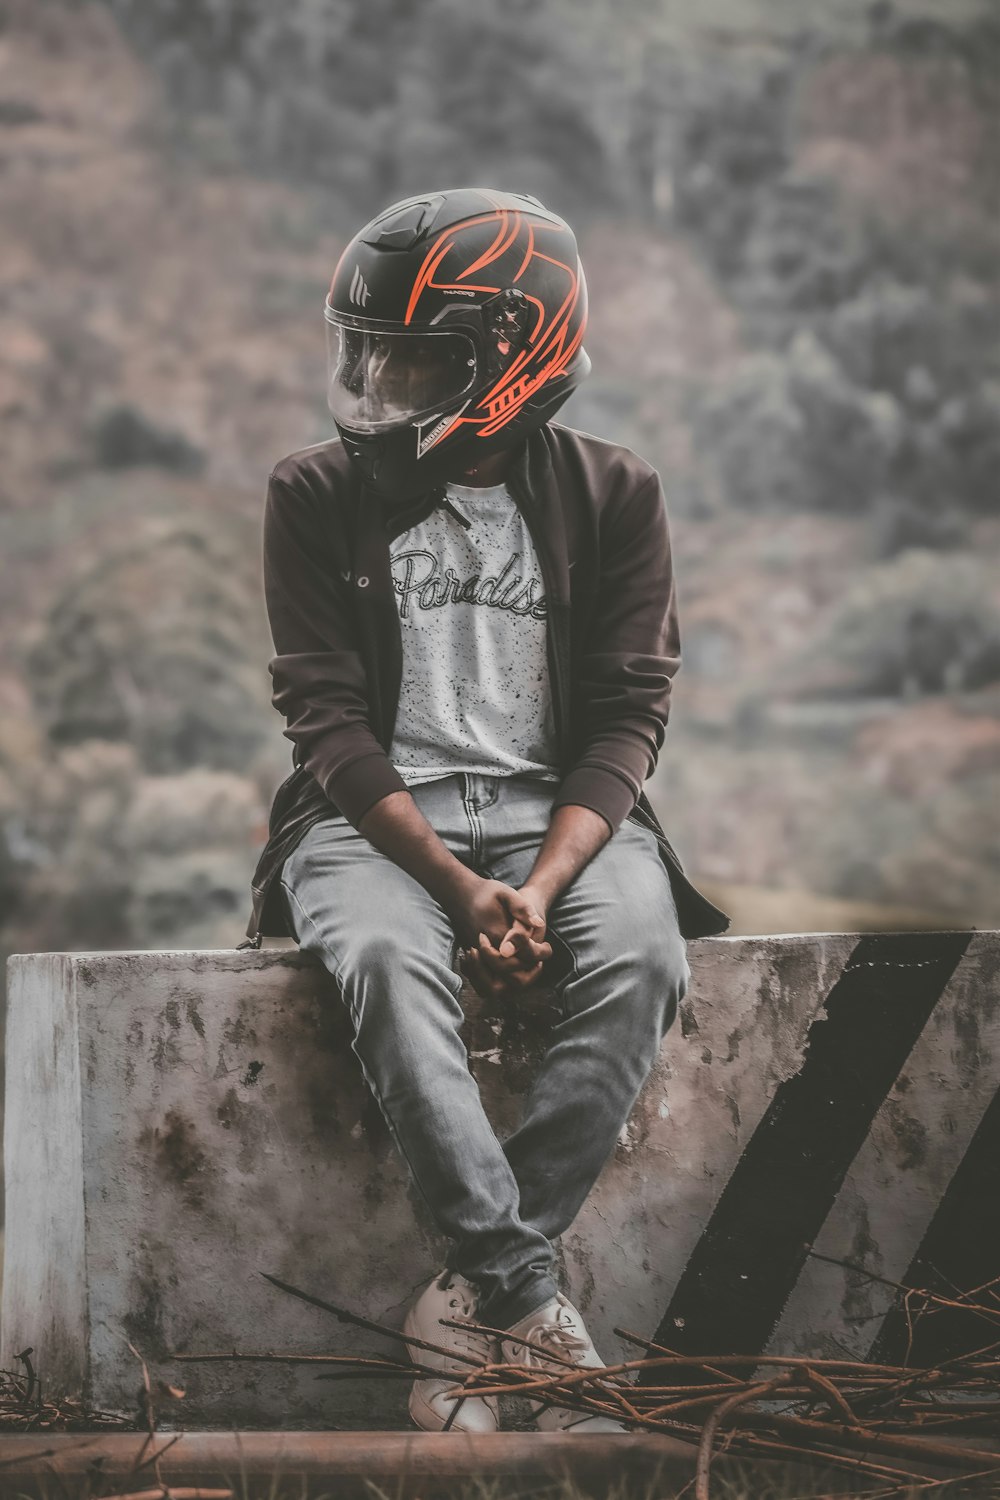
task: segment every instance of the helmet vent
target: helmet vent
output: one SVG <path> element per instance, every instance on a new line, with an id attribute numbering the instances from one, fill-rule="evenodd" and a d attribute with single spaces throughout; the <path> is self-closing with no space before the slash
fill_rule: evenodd
<path id="1" fill-rule="evenodd" d="M 365 243 L 379 249 L 410 250 L 421 236 L 440 207 L 440 199 L 436 198 L 409 205 L 401 209 L 391 209 L 372 224 L 370 234 L 365 237 Z"/>

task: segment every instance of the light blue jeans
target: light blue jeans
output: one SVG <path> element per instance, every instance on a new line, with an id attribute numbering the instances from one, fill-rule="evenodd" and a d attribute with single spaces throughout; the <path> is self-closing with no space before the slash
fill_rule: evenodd
<path id="1" fill-rule="evenodd" d="M 554 1240 L 571 1224 L 613 1149 L 686 991 L 691 976 L 668 877 L 652 833 L 627 819 L 550 906 L 546 936 L 554 948 L 548 964 L 559 1014 L 516 1130 L 501 1144 L 484 1110 L 459 1029 L 464 1021 L 456 935 L 443 909 L 415 879 L 377 849 L 342 816 L 314 824 L 285 862 L 281 877 L 299 947 L 315 954 L 335 977 L 354 1024 L 354 1052 L 411 1176 L 442 1234 L 453 1242 L 446 1264 L 479 1288 L 478 1319 L 506 1329 L 556 1295 Z M 518 888 L 526 882 L 547 827 L 557 783 L 535 777 L 457 773 L 410 789 L 422 813 L 451 852 L 470 869 Z"/>

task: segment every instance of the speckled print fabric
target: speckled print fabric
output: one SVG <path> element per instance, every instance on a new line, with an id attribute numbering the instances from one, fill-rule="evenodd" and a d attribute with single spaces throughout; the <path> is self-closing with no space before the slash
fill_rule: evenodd
<path id="1" fill-rule="evenodd" d="M 556 738 L 546 652 L 546 605 L 540 568 L 526 523 L 503 483 L 486 489 L 448 485 L 449 503 L 470 522 L 468 530 L 444 504 L 396 539 L 389 548 L 403 643 L 403 676 L 390 758 L 408 787 L 462 771 L 491 775 L 533 773 L 543 779 L 558 780 Z"/>

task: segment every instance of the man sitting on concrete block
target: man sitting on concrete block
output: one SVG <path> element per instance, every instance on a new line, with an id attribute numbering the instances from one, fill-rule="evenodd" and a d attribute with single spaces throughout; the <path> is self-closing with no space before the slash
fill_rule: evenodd
<path id="1" fill-rule="evenodd" d="M 273 642 L 273 704 L 285 718 L 295 768 L 274 798 L 268 842 L 254 876 L 249 940 L 291 934 L 334 975 L 353 1022 L 355 1051 L 395 1143 L 452 1252 L 410 1309 L 403 1331 L 479 1358 L 545 1363 L 541 1348 L 580 1365 L 602 1364 L 578 1311 L 555 1285 L 553 1242 L 572 1222 L 612 1152 L 690 980 L 685 940 L 725 930 L 729 920 L 688 881 L 643 790 L 662 746 L 680 649 L 667 514 L 657 471 L 631 451 L 551 420 L 586 373 L 587 288 L 572 229 L 531 196 L 466 188 L 406 199 L 380 214 L 347 244 L 327 292 L 328 404 L 340 436 L 285 456 L 271 472 L 264 519 L 264 582 Z M 517 1130 L 501 1145 L 487 1118 L 461 1036 L 463 973 L 481 996 L 513 995 L 545 973 L 560 1010 Z M 496 1430 L 496 1398 L 448 1397 L 462 1363 L 415 1351 L 442 1374 L 415 1380 L 408 1409 L 422 1429 Z M 618 1421 L 536 1406 L 540 1428 L 624 1431 Z M 446 1318 L 470 1318 L 512 1337 L 442 1327 Z"/>

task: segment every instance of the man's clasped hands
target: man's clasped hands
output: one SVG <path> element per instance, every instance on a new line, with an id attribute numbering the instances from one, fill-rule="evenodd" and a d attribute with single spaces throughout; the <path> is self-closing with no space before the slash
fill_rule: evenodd
<path id="1" fill-rule="evenodd" d="M 489 998 L 512 993 L 538 982 L 545 961 L 552 956 L 552 945 L 545 939 L 548 899 L 544 892 L 528 883 L 518 890 L 500 881 L 478 878 L 475 884 L 467 886 L 452 915 L 457 936 L 462 944 L 460 968 L 480 997 Z"/>

